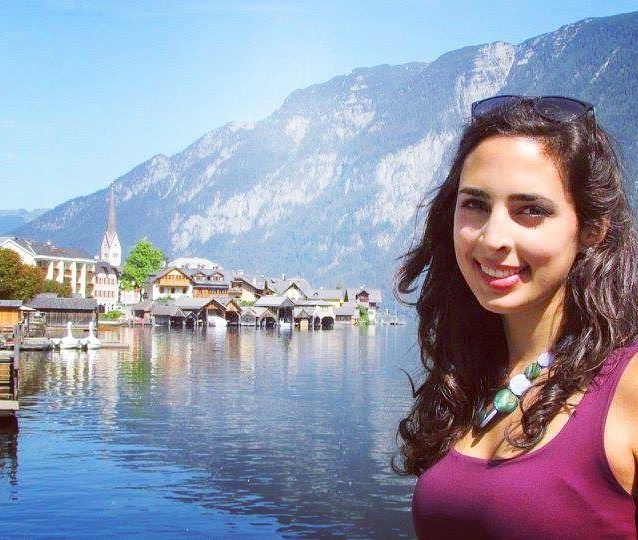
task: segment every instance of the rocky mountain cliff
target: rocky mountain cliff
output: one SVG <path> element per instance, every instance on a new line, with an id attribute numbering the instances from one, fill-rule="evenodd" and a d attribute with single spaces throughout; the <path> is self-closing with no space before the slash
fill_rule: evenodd
<path id="1" fill-rule="evenodd" d="M 228 268 L 242 268 L 247 272 L 303 274 L 316 286 L 359 285 L 379 286 L 388 294 L 397 256 L 408 247 L 421 217 L 414 212 L 423 195 L 444 177 L 462 124 L 468 117 L 471 102 L 497 93 L 574 95 L 595 104 L 599 119 L 616 136 L 627 166 L 627 178 L 633 196 L 636 192 L 638 136 L 638 13 L 584 20 L 516 45 L 498 42 L 451 51 L 432 62 L 356 69 L 351 73 L 292 93 L 270 117 L 253 124 L 232 123 L 211 131 L 175 156 L 157 155 L 114 181 L 119 232 L 125 251 L 140 237 L 147 236 L 171 256 L 196 255 L 213 259 Z M 68 201 L 15 231 L 18 235 L 97 252 L 106 223 L 107 189 Z"/>
<path id="2" fill-rule="evenodd" d="M 37 209 L 30 211 L 23 209 L 4 209 L 0 211 L 0 235 L 5 234 L 35 219 L 49 210 L 47 209 Z"/>

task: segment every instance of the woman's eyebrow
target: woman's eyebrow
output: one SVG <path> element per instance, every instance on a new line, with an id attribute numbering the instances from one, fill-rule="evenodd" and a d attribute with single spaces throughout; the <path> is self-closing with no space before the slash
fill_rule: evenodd
<path id="1" fill-rule="evenodd" d="M 509 200 L 529 202 L 543 202 L 549 205 L 555 205 L 552 201 L 546 197 L 535 193 L 517 193 L 507 196 Z M 489 193 L 481 189 L 469 187 L 459 189 L 458 194 L 464 194 L 483 199 L 489 200 L 491 197 Z"/>
<path id="2" fill-rule="evenodd" d="M 458 193 L 461 194 L 465 194 L 476 197 L 486 199 L 490 199 L 490 195 L 486 192 L 480 189 L 468 187 L 464 188 L 459 189 Z"/>
<path id="3" fill-rule="evenodd" d="M 531 194 L 525 193 L 519 193 L 517 194 L 513 194 L 507 198 L 511 200 L 521 201 L 528 202 L 543 202 L 549 205 L 553 206 L 555 204 L 549 199 L 539 194 L 529 193 Z"/>

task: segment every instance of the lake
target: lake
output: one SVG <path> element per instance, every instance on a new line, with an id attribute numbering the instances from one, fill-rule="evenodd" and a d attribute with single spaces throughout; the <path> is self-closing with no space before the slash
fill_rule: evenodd
<path id="1" fill-rule="evenodd" d="M 297 538 L 304 537 L 392 538 L 413 536 L 409 506 L 414 479 L 395 476 L 388 463 L 396 448 L 394 437 L 398 420 L 411 404 L 410 387 L 401 367 L 418 374 L 418 351 L 415 345 L 415 325 L 400 327 L 337 327 L 333 330 L 303 332 L 248 328 L 166 330 L 155 328 L 121 328 L 122 338 L 131 344 L 130 350 L 69 351 L 42 353 L 23 353 L 21 363 L 21 404 L 18 433 L 0 432 L 0 496 L 3 503 L 0 534 L 55 537 L 116 535 Z"/>

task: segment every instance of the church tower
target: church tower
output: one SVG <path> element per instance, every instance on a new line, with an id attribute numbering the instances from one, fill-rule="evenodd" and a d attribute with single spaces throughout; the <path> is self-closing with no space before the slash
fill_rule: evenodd
<path id="1" fill-rule="evenodd" d="M 118 268 L 121 266 L 121 245 L 116 231 L 115 210 L 114 188 L 111 186 L 109 197 L 109 208 L 107 228 L 101 244 L 101 260 L 105 261 Z"/>

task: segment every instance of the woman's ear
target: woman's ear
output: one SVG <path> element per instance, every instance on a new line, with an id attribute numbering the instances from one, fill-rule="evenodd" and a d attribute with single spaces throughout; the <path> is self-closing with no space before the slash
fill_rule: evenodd
<path id="1" fill-rule="evenodd" d="M 589 248 L 595 247 L 602 242 L 605 238 L 609 229 L 610 223 L 609 218 L 605 217 L 598 224 L 590 226 L 584 227 L 580 237 L 581 248 L 581 252 L 585 252 Z"/>

